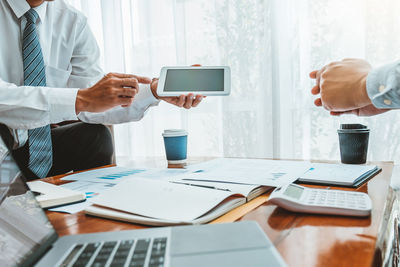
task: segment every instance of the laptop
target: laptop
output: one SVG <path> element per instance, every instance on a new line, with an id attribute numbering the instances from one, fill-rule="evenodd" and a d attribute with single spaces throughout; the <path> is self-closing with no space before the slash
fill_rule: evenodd
<path id="1" fill-rule="evenodd" d="M 28 188 L 25 181 L 13 159 L 8 155 L 0 164 L 0 258 L 1 266 L 59 266 L 72 267 L 95 266 L 170 266 L 174 267 L 201 266 L 286 266 L 278 252 L 256 222 L 250 221 L 224 224 L 170 227 L 89 234 L 74 235 L 59 237 L 46 215 L 35 199 L 34 195 Z"/>

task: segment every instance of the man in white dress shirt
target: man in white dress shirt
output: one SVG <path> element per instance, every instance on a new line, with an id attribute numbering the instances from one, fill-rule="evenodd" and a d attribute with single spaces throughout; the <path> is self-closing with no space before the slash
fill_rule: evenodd
<path id="1" fill-rule="evenodd" d="M 161 98 L 156 95 L 157 80 L 128 74 L 104 74 L 99 65 L 99 49 L 85 17 L 62 0 L 51 1 L 39 0 L 0 0 L 0 123 L 6 125 L 6 143 L 0 142 L 0 161 L 5 157 L 6 145 L 12 148 L 14 156 L 28 178 L 42 177 L 109 164 L 113 153 L 112 139 L 108 129 L 102 124 L 114 124 L 140 120 L 149 107 L 157 105 L 161 99 L 180 107 L 189 108 L 197 106 L 202 101 L 202 95 Z M 40 148 L 46 141 L 46 134 L 33 132 L 38 129 L 51 128 L 47 125 L 78 119 L 83 121 L 51 129 L 50 146 L 46 145 L 52 155 L 43 156 L 41 161 L 32 162 L 37 153 L 34 148 L 43 154 Z M 50 162 L 50 170 L 35 171 L 33 165 Z M 34 84 L 31 77 L 39 77 Z M 39 55 L 30 57 L 37 50 Z M 43 136 L 33 141 L 39 135 Z"/>

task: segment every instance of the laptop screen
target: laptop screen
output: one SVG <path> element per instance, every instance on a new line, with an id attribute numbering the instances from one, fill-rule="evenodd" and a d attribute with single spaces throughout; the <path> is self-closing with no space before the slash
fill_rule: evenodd
<path id="1" fill-rule="evenodd" d="M 0 262 L 2 266 L 29 265 L 38 252 L 51 244 L 57 237 L 53 227 L 35 199 L 34 194 L 28 189 L 24 179 L 19 173 L 19 169 L 11 157 L 7 156 L 0 164 Z"/>

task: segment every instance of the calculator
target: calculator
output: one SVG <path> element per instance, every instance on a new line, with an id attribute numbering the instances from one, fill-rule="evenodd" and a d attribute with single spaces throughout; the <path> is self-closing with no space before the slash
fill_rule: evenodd
<path id="1" fill-rule="evenodd" d="M 270 195 L 269 202 L 291 211 L 304 213 L 327 214 L 333 215 L 354 216 L 362 217 L 370 215 L 372 206 L 370 197 L 365 193 L 350 191 L 322 189 L 309 188 L 293 184 L 288 185 L 276 188 Z"/>

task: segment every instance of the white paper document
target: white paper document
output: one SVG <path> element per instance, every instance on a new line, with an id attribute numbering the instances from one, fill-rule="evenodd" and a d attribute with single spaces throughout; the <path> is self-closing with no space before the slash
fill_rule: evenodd
<path id="1" fill-rule="evenodd" d="M 86 201 L 81 203 L 72 204 L 50 209 L 48 210 L 52 211 L 68 213 L 74 213 L 79 212 L 83 210 L 92 204 L 90 200 L 98 196 L 102 192 L 113 187 L 116 184 L 110 183 L 99 183 L 87 181 L 77 181 L 69 183 L 59 186 L 65 188 L 84 193 L 86 196 Z"/>
<path id="2" fill-rule="evenodd" d="M 117 210 L 148 217 L 171 221 L 182 222 L 192 221 L 208 212 L 227 198 L 233 194 L 229 191 L 213 190 L 200 187 L 190 186 L 162 181 L 137 178 L 124 180 L 120 183 L 111 189 L 104 192 L 99 196 L 91 200 L 92 203 Z"/>
<path id="3" fill-rule="evenodd" d="M 266 160 L 260 159 L 243 159 L 221 158 L 191 166 L 188 167 L 193 173 L 181 175 L 179 178 L 185 180 L 212 181 L 259 185 L 270 186 L 275 187 L 289 184 L 295 181 L 303 174 L 310 169 L 311 163 L 303 161 Z"/>
<path id="4" fill-rule="evenodd" d="M 62 187 L 81 192 L 86 194 L 87 201 L 80 203 L 62 206 L 62 207 L 49 209 L 52 211 L 68 213 L 76 213 L 82 211 L 92 204 L 91 199 L 97 196 L 105 190 L 110 188 L 126 179 L 138 177 L 149 179 L 162 180 L 169 180 L 176 176 L 192 171 L 185 169 L 136 169 L 121 167 L 112 167 L 108 168 L 105 168 L 72 174 L 61 179 L 61 180 L 76 181 L 69 183 L 60 186 Z"/>
<path id="5" fill-rule="evenodd" d="M 115 167 L 103 168 L 99 169 L 81 172 L 63 177 L 61 180 L 76 181 L 82 181 L 101 182 L 112 183 L 116 184 L 125 177 L 141 173 L 147 171 L 144 169 L 132 169 L 123 167 L 119 167 Z"/>
<path id="6" fill-rule="evenodd" d="M 168 181 L 173 179 L 183 174 L 191 173 L 192 171 L 187 169 L 171 168 L 166 168 L 164 169 L 150 169 L 145 172 L 143 172 L 134 176 L 135 177 L 141 178 L 145 178 L 159 180 L 163 180 Z"/>
<path id="7" fill-rule="evenodd" d="M 190 170 L 184 169 L 143 169 L 137 169 L 115 166 L 117 167 L 104 168 L 82 172 L 74 174 L 69 175 L 65 177 L 61 178 L 61 180 L 76 181 L 104 182 L 109 183 L 116 184 L 125 179 L 136 177 L 140 177 L 144 178 L 166 180 L 171 179 L 175 176 L 190 172 Z"/>

